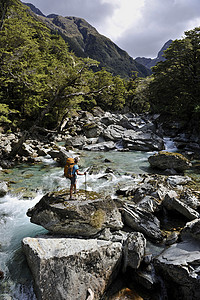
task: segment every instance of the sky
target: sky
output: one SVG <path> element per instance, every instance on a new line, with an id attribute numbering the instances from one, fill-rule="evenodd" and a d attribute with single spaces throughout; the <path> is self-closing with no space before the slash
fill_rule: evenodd
<path id="1" fill-rule="evenodd" d="M 99 33 L 104 35 L 109 38 L 121 48 L 134 58 L 139 57 L 155 58 L 162 47 L 169 39 L 179 39 L 184 37 L 184 32 L 200 26 L 200 0 L 28 0 L 22 0 L 26 3 L 31 3 L 41 10 L 46 15 L 53 13 L 63 16 L 73 16 L 83 18 L 91 25 L 97 29 Z"/>

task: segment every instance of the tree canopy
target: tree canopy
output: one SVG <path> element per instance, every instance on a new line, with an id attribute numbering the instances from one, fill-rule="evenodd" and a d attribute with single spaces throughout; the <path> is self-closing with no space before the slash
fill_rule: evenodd
<path id="1" fill-rule="evenodd" d="M 172 114 L 184 118 L 191 118 L 191 116 L 200 112 L 200 35 L 200 28 L 195 28 L 195 29 L 185 32 L 185 37 L 179 40 L 175 40 L 165 52 L 165 56 L 166 60 L 157 64 L 153 69 L 154 76 L 150 86 L 150 100 L 153 111 Z"/>
<path id="2" fill-rule="evenodd" d="M 97 105 L 105 110 L 118 111 L 125 109 L 135 112 L 142 113 L 147 111 L 172 114 L 187 120 L 191 115 L 199 117 L 200 113 L 200 27 L 186 32 L 183 39 L 175 40 L 165 52 L 166 60 L 157 64 L 153 69 L 153 75 L 146 78 L 138 78 L 136 74 L 126 80 L 112 74 L 103 69 L 97 71 L 98 62 L 88 58 L 77 58 L 74 53 L 70 52 L 67 44 L 62 37 L 49 29 L 40 19 L 18 0 L 2 0 L 0 4 L 0 124 L 8 124 L 9 128 L 29 128 L 34 125 L 43 126 L 49 129 L 58 129 L 62 127 L 62 121 L 74 110 L 79 109 L 90 110 Z"/>

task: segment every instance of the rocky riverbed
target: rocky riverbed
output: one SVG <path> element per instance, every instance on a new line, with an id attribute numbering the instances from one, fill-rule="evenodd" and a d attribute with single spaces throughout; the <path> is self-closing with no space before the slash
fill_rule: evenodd
<path id="1" fill-rule="evenodd" d="M 199 132 L 189 129 L 185 132 L 185 127 L 178 122 L 169 123 L 161 121 L 159 115 L 139 115 L 132 113 L 124 114 L 105 112 L 99 108 L 95 108 L 92 113 L 82 111 L 78 112 L 72 117 L 66 120 L 60 133 L 49 133 L 38 128 L 37 131 L 13 133 L 11 134 L 0 134 L 1 143 L 0 148 L 0 165 L 3 169 L 11 167 L 16 163 L 28 162 L 32 163 L 37 161 L 38 156 L 44 156 L 48 154 L 59 161 L 64 164 L 62 153 L 57 153 L 60 149 L 57 144 L 64 141 L 66 149 L 77 149 L 91 151 L 109 151 L 113 150 L 122 151 L 160 151 L 165 149 L 165 136 L 173 138 L 174 146 L 186 156 L 199 158 L 200 154 L 200 137 Z"/>
<path id="2" fill-rule="evenodd" d="M 56 292 L 56 299 L 78 299 L 87 299 L 88 289 L 92 290 L 94 294 L 94 299 L 109 299 L 109 286 L 117 278 L 129 278 L 126 283 L 130 286 L 138 285 L 143 288 L 143 297 L 150 289 L 156 298 L 162 295 L 161 280 L 169 299 L 180 297 L 184 299 L 199 299 L 199 286 L 200 250 L 199 229 L 200 223 L 199 214 L 200 210 L 199 193 L 194 183 L 189 177 L 178 175 L 145 175 L 133 177 L 132 183 L 125 184 L 117 190 L 114 200 L 97 193 L 81 191 L 76 195 L 73 201 L 69 201 L 69 190 L 63 190 L 45 195 L 34 207 L 27 212 L 31 222 L 44 226 L 49 231 L 49 235 L 33 238 L 24 238 L 23 243 L 23 248 L 34 277 L 36 292 L 39 299 L 53 299 Z M 159 253 L 155 254 L 147 245 L 152 243 L 160 247 Z M 54 289 L 55 284 L 60 288 Z M 76 297 L 73 293 L 76 288 Z M 176 289 L 171 288 L 176 284 Z"/>
<path id="3" fill-rule="evenodd" d="M 191 158 L 198 157 L 199 143 L 198 136 L 179 133 L 177 129 L 172 133 L 177 149 L 181 149 L 182 154 L 178 153 L 163 152 L 165 132 L 158 122 L 158 116 L 139 116 L 132 114 L 116 114 L 106 113 L 98 110 L 92 114 L 81 112 L 66 122 L 62 135 L 56 136 L 32 136 L 28 134 L 19 134 L 1 135 L 1 167 L 3 171 L 17 163 L 25 162 L 35 164 L 40 162 L 41 157 L 51 157 L 60 167 L 64 166 L 67 157 L 74 155 L 70 150 L 80 151 L 84 150 L 89 151 L 157 151 L 149 156 L 149 165 L 153 168 L 149 174 L 132 174 L 132 179 L 125 183 L 118 183 L 114 190 L 114 195 L 80 190 L 75 196 L 73 201 L 69 201 L 69 190 L 62 190 L 46 193 L 36 205 L 27 211 L 27 215 L 33 223 L 43 226 L 49 233 L 45 235 L 33 237 L 27 237 L 23 239 L 22 246 L 34 279 L 34 288 L 38 299 L 114 299 L 116 293 L 125 287 L 146 299 L 151 295 L 152 299 L 200 299 L 199 290 L 200 249 L 199 232 L 200 195 L 198 185 L 189 177 L 184 175 L 185 170 L 191 167 Z M 108 162 L 107 167 L 100 165 L 93 165 L 86 171 L 91 175 L 105 173 L 101 180 L 109 181 L 115 174 Z M 1 197 L 7 194 L 9 186 L 6 181 L 0 183 L 0 193 Z"/>

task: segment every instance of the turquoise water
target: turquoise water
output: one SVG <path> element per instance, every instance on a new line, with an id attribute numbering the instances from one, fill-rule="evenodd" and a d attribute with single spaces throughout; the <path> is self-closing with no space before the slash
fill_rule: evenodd
<path id="1" fill-rule="evenodd" d="M 65 188 L 69 188 L 69 180 L 63 177 L 63 168 L 59 167 L 51 158 L 47 156 L 38 163 L 33 165 L 21 165 L 17 166 L 11 170 L 0 171 L 0 179 L 9 182 L 9 193 L 4 197 L 0 199 L 0 224 L 1 228 L 0 235 L 0 269 L 4 272 L 5 276 L 4 280 L 0 280 L 0 299 L 5 295 L 10 296 L 14 300 L 35 300 L 31 276 L 21 249 L 21 240 L 27 236 L 34 236 L 41 233 L 45 233 L 47 231 L 40 226 L 30 223 L 29 219 L 26 215 L 27 210 L 35 205 L 46 192 Z M 90 190 L 112 194 L 118 185 L 131 179 L 131 174 L 139 174 L 152 171 L 149 167 L 148 158 L 153 153 L 146 153 L 137 151 L 133 152 L 111 152 L 80 152 L 80 171 L 87 170 L 90 166 L 99 167 L 99 172 L 96 174 L 87 174 L 85 183 L 85 176 L 79 176 L 77 185 L 79 189 L 84 189 L 86 184 L 87 190 Z M 108 180 L 101 178 L 105 173 L 105 169 L 109 167 L 114 171 Z"/>

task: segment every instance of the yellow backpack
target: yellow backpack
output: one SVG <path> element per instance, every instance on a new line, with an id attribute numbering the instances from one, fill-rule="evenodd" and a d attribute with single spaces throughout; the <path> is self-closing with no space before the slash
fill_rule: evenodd
<path id="1" fill-rule="evenodd" d="M 64 168 L 64 175 L 66 178 L 70 178 L 71 179 L 74 175 L 72 173 L 73 167 L 75 164 L 74 159 L 72 158 L 67 158 L 66 164 Z"/>

